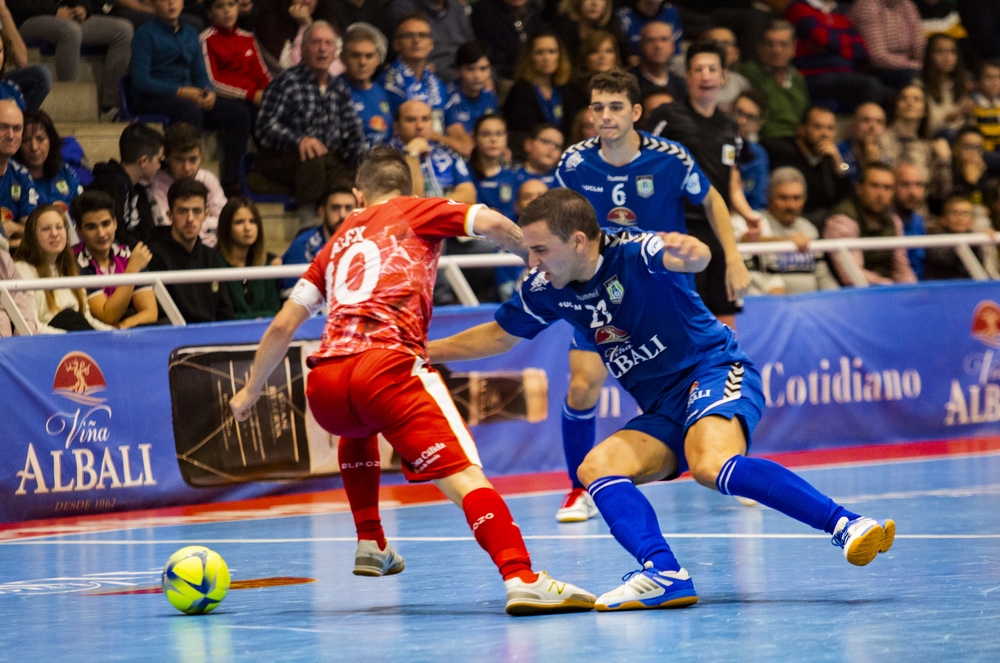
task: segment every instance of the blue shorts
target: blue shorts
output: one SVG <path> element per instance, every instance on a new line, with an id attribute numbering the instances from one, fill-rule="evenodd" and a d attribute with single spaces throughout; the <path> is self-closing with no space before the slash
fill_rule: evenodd
<path id="1" fill-rule="evenodd" d="M 738 418 L 743 428 L 749 450 L 753 432 L 762 415 L 764 400 L 760 375 L 755 366 L 748 363 L 732 363 L 719 365 L 699 365 L 692 367 L 688 376 L 651 411 L 645 412 L 628 422 L 622 429 L 642 432 L 663 442 L 676 456 L 678 464 L 677 471 L 666 479 L 672 479 L 689 469 L 684 450 L 684 445 L 687 429 L 702 417 L 716 415 L 727 419 Z"/>

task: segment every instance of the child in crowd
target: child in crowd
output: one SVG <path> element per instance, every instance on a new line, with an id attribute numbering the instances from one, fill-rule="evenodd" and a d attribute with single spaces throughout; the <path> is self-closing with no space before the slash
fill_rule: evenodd
<path id="1" fill-rule="evenodd" d="M 358 23 L 351 26 L 344 37 L 342 56 L 345 72 L 341 77 L 348 86 L 355 110 L 363 123 L 365 135 L 371 147 L 381 145 L 390 141 L 393 135 L 393 118 L 386 90 L 381 84 L 372 81 L 375 73 L 386 57 L 386 38 L 374 27 L 365 23 Z"/>
<path id="2" fill-rule="evenodd" d="M 997 174 L 1000 170 L 1000 155 L 997 151 L 1000 146 L 1000 61 L 994 60 L 986 60 L 980 65 L 978 81 L 978 91 L 972 94 L 976 123 L 984 138 L 985 153 L 984 158 L 991 174 Z"/>
<path id="3" fill-rule="evenodd" d="M 499 110 L 499 101 L 494 91 L 490 89 L 492 81 L 492 74 L 489 47 L 485 42 L 471 41 L 461 46 L 456 53 L 455 68 L 459 77 L 448 87 L 448 99 L 444 109 L 445 135 L 435 136 L 435 140 L 452 148 L 466 159 L 470 157 L 475 145 L 472 134 L 477 121 L 482 116 L 498 114 Z"/>
<path id="4" fill-rule="evenodd" d="M 271 77 L 267 69 L 254 35 L 237 27 L 239 15 L 239 3 L 235 0 L 213 0 L 209 6 L 209 15 L 212 25 L 199 35 L 210 83 L 220 96 L 245 102 L 251 107 L 251 115 L 255 117 L 256 109 L 260 105 L 264 90 L 271 81 Z"/>
<path id="5" fill-rule="evenodd" d="M 169 209 L 167 193 L 171 185 L 175 180 L 192 177 L 206 186 L 209 192 L 207 203 L 207 217 L 202 227 L 200 235 L 202 242 L 211 248 L 216 245 L 216 231 L 221 211 L 227 202 L 227 198 L 217 177 L 209 171 L 201 167 L 203 155 L 201 133 L 193 126 L 182 121 L 170 125 L 164 135 L 164 153 L 163 166 L 152 180 L 152 189 L 156 202 L 157 212 L 161 215 L 157 219 L 157 225 L 171 225 L 164 212 Z"/>
<path id="6" fill-rule="evenodd" d="M 528 179 L 540 179 L 550 188 L 556 187 L 555 170 L 562 153 L 564 144 L 562 132 L 554 126 L 549 124 L 542 124 L 537 126 L 535 130 L 529 138 L 524 141 L 525 159 L 524 165 L 514 173 L 521 185 Z"/>

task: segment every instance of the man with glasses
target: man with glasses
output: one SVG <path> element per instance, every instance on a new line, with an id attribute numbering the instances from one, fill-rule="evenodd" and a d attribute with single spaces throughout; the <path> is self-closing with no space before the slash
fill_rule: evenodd
<path id="1" fill-rule="evenodd" d="M 743 146 L 737 165 L 743 185 L 744 196 L 752 209 L 759 210 L 766 207 L 770 173 L 770 160 L 767 152 L 757 140 L 768 107 L 766 98 L 760 90 L 750 89 L 741 93 L 734 102 L 733 114 Z"/>
<path id="2" fill-rule="evenodd" d="M 541 124 L 536 127 L 532 136 L 524 141 L 525 165 L 513 172 L 519 186 L 529 179 L 538 179 L 550 188 L 557 186 L 555 169 L 560 159 L 564 145 L 562 131 L 550 124 Z"/>
<path id="3" fill-rule="evenodd" d="M 17 247 L 23 237 L 23 227 L 27 217 L 38 205 L 39 199 L 33 180 L 25 168 L 11 159 L 19 150 L 22 141 L 23 125 L 23 113 L 13 100 L 1 100 L 0 105 L 0 211 L 3 221 L 0 236 L 8 238 L 11 252 Z"/>
<path id="4" fill-rule="evenodd" d="M 630 228 L 686 233 L 684 201 L 704 207 L 706 216 L 732 233 L 727 206 L 683 145 L 636 131 L 634 127 L 642 112 L 638 83 L 632 74 L 613 70 L 595 75 L 591 83 L 591 107 L 599 135 L 572 146 L 564 153 L 556 172 L 558 183 L 583 195 L 595 208 L 598 224 L 604 229 L 614 231 Z M 577 470 L 596 440 L 596 405 L 608 373 L 604 363 L 605 344 L 621 342 L 618 329 L 606 322 L 605 312 L 591 302 L 581 298 L 580 305 L 591 308 L 599 343 L 593 343 L 581 334 L 576 334 L 570 348 L 570 387 L 563 409 L 562 429 L 564 450 L 572 486 L 556 516 L 560 522 L 581 522 L 597 515 L 597 508 L 578 477 Z M 615 283 L 606 284 L 613 301 L 618 298 Z M 747 285 L 750 280 L 741 258 L 739 265 Z"/>
<path id="5" fill-rule="evenodd" d="M 392 112 L 394 116 L 400 105 L 409 100 L 422 101 L 432 108 L 435 133 L 444 134 L 444 108 L 447 98 L 445 86 L 435 73 L 429 62 L 429 58 L 435 43 L 428 19 L 418 13 L 402 18 L 397 27 L 392 47 L 399 53 L 398 59 L 386 68 L 378 82 L 385 87 Z"/>
<path id="6" fill-rule="evenodd" d="M 420 15 L 427 24 L 428 32 L 433 36 L 432 47 L 428 56 L 430 65 L 438 78 L 446 83 L 452 82 L 456 76 L 453 66 L 458 49 L 464 44 L 476 39 L 473 29 L 467 4 L 461 0 L 391 0 L 390 11 L 397 27 L 397 37 L 403 32 L 408 32 L 412 29 L 402 27 L 403 22 L 415 15 Z M 403 51 L 398 45 L 394 44 L 396 51 L 403 55 Z M 413 32 L 422 32 L 423 28 L 418 28 Z"/>

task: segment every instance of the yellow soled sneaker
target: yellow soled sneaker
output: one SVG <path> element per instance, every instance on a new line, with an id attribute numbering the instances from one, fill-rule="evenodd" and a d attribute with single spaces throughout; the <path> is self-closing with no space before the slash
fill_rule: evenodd
<path id="1" fill-rule="evenodd" d="M 864 566 L 874 560 L 877 555 L 888 551 L 893 544 L 895 535 L 895 524 L 893 520 L 877 521 L 868 517 L 859 517 L 852 520 L 843 517 L 838 522 L 833 535 L 832 541 L 833 545 L 843 548 L 845 557 L 849 563 L 859 566 Z"/>
<path id="2" fill-rule="evenodd" d="M 588 611 L 593 609 L 596 598 L 593 594 L 571 584 L 558 581 L 552 578 L 544 571 L 539 571 L 536 582 L 528 583 L 518 578 L 512 578 L 504 582 L 507 596 L 506 613 L 515 616 L 523 616 L 569 612 Z"/>

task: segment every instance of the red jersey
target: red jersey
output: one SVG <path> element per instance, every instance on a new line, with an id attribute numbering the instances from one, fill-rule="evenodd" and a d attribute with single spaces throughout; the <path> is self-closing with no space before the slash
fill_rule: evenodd
<path id="1" fill-rule="evenodd" d="M 442 240 L 449 237 L 472 236 L 475 215 L 483 205 L 468 205 L 444 199 L 399 196 L 379 205 L 354 212 L 348 216 L 297 283 L 289 297 L 315 315 L 326 301 L 330 309 L 320 349 L 308 359 L 311 367 L 324 358 L 352 355 L 376 348 L 395 350 L 426 357 L 427 334 L 433 307 L 433 295 Z"/>
<path id="2" fill-rule="evenodd" d="M 223 97 L 252 101 L 257 91 L 262 91 L 271 81 L 271 77 L 266 67 L 253 34 L 238 28 L 229 30 L 213 25 L 200 34 L 200 38 L 206 68 L 209 79 L 216 92 Z"/>

